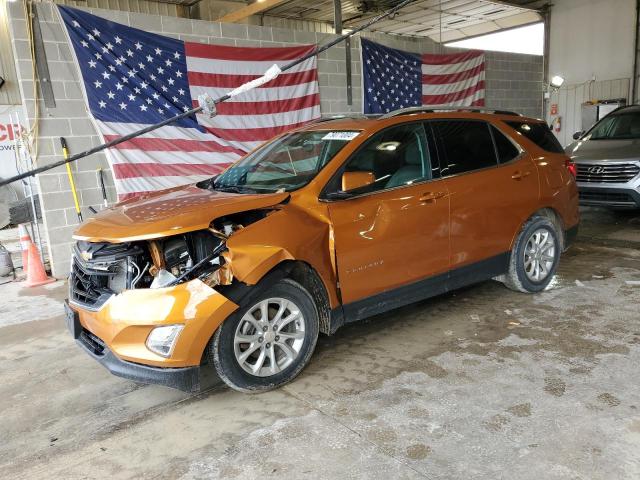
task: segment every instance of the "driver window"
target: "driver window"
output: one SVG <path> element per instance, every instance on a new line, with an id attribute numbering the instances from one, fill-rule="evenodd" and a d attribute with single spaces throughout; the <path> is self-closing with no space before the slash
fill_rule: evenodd
<path id="1" fill-rule="evenodd" d="M 369 184 L 349 191 L 351 193 L 367 193 L 412 184 L 419 181 L 432 179 L 431 161 L 424 128 L 420 122 L 412 124 L 405 124 L 390 128 L 375 135 L 347 162 L 344 172 L 358 172 L 362 175 L 368 175 L 371 180 Z"/>

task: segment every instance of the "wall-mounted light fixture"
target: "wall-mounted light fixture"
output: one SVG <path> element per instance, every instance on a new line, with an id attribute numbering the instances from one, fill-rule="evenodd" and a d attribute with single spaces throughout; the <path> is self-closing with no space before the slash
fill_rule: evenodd
<path id="1" fill-rule="evenodd" d="M 550 84 L 551 88 L 555 89 L 559 89 L 564 83 L 565 79 L 560 75 L 556 75 L 551 78 Z"/>

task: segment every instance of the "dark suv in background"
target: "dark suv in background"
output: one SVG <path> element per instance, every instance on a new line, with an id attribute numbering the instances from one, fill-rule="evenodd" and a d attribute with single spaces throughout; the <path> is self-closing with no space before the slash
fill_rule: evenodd
<path id="1" fill-rule="evenodd" d="M 587 205 L 603 206 L 618 209 L 640 209 L 640 105 L 632 105 L 617 109 L 602 119 L 586 132 L 579 132 L 574 135 L 575 141 L 567 147 L 566 152 L 577 166 L 577 180 L 580 204 Z"/>

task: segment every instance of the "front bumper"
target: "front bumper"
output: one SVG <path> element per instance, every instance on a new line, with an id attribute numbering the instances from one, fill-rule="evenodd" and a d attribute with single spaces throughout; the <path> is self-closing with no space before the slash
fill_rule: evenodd
<path id="1" fill-rule="evenodd" d="M 596 186 L 582 183 L 578 183 L 579 197 L 579 201 L 580 205 L 591 206 L 602 206 L 623 209 L 633 209 L 640 208 L 640 192 L 633 188 L 625 188 L 605 186 Z"/>
<path id="2" fill-rule="evenodd" d="M 143 383 L 156 384 L 178 389 L 187 392 L 199 392 L 201 387 L 201 366 L 178 368 L 166 368 L 149 366 L 126 361 L 119 358 L 97 337 L 82 328 L 76 341 L 80 347 L 114 375 L 127 379 Z"/>
<path id="3" fill-rule="evenodd" d="M 170 288 L 128 290 L 113 296 L 97 310 L 92 311 L 72 303 L 67 308 L 67 323 L 78 343 L 93 357 L 116 375 L 145 383 L 158 383 L 191 392 L 199 383 L 199 371 L 203 353 L 211 337 L 221 323 L 238 308 L 236 304 L 199 280 L 193 280 Z M 150 332 L 157 326 L 183 324 L 184 328 L 177 339 L 170 358 L 165 358 L 149 350 L 145 343 Z"/>
<path id="4" fill-rule="evenodd" d="M 201 367 L 170 368 L 152 367 L 124 361 L 115 356 L 110 350 L 106 349 L 105 354 L 101 357 L 93 357 L 114 375 L 127 379 L 143 383 L 154 384 L 158 384 L 191 393 L 200 391 L 201 387 Z"/>

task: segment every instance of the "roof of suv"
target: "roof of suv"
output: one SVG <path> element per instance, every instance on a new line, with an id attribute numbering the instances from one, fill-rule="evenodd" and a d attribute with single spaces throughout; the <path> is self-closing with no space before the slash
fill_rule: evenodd
<path id="1" fill-rule="evenodd" d="M 628 112 L 635 113 L 640 112 L 640 105 L 632 104 L 634 105 L 628 105 L 619 107 L 612 112 L 610 113 Z"/>
<path id="2" fill-rule="evenodd" d="M 467 109 L 424 108 L 420 107 L 400 110 L 381 116 L 362 117 L 341 117 L 324 119 L 301 128 L 301 130 L 375 130 L 406 121 L 417 119 L 450 118 L 461 118 L 480 119 L 489 121 L 494 120 L 533 122 L 539 123 L 543 120 L 526 117 L 514 112 L 497 110 L 488 110 L 471 108 Z"/>

